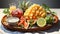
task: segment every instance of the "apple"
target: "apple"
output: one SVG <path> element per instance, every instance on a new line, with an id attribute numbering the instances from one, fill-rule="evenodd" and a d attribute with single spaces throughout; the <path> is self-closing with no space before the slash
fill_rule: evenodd
<path id="1" fill-rule="evenodd" d="M 14 12 L 13 10 L 11 14 L 13 15 L 11 16 L 19 17 L 19 18 L 23 15 L 23 11 L 21 9 L 16 9 Z"/>

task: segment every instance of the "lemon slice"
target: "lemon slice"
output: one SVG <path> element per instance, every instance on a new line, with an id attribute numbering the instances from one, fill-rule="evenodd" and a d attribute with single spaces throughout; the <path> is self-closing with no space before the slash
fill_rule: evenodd
<path id="1" fill-rule="evenodd" d="M 37 21 L 37 25 L 40 27 L 44 27 L 46 24 L 46 20 L 43 18 L 39 18 Z"/>

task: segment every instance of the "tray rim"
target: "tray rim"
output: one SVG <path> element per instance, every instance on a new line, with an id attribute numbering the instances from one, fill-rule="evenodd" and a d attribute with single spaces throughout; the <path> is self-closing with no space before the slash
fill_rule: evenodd
<path id="1" fill-rule="evenodd" d="M 47 26 L 40 28 L 42 27 L 38 27 L 33 29 L 27 29 L 17 28 L 19 29 L 15 28 L 14 28 L 7 26 L 3 23 L 3 19 L 8 16 L 6 15 L 4 16 L 3 17 L 1 21 L 2 25 L 7 29 L 10 30 L 14 31 L 12 30 L 16 31 L 25 32 L 29 32 L 40 31 L 48 30 L 49 29 L 53 26 L 58 23 L 58 22 L 54 24 L 51 26 L 45 25 Z"/>

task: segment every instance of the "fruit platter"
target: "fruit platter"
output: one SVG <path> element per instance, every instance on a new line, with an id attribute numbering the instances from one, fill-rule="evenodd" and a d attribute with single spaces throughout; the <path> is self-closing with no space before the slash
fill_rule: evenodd
<path id="1" fill-rule="evenodd" d="M 45 4 L 40 5 L 35 3 L 33 3 L 31 4 L 28 0 L 27 2 L 26 1 L 20 2 L 18 6 L 20 7 L 16 7 L 15 5 L 11 5 L 9 8 L 5 9 L 4 10 L 3 12 L 5 15 L 2 19 L 1 21 L 4 27 L 9 30 L 17 31 L 24 32 L 28 32 L 41 31 L 47 30 L 51 28 L 53 26 L 57 25 L 58 21 L 58 17 L 56 13 L 50 10 L 50 8 Z"/>

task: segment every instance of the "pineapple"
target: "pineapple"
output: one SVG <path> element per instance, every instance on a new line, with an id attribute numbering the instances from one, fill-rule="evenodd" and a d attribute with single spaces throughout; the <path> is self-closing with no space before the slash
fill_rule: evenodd
<path id="1" fill-rule="evenodd" d="M 24 1 L 23 2 L 19 2 L 19 6 L 17 6 L 25 12 L 25 10 L 32 4 L 28 1 L 29 2 Z"/>
<path id="2" fill-rule="evenodd" d="M 30 17 L 32 20 L 33 16 L 38 17 L 45 17 L 46 15 L 46 13 L 45 9 L 41 6 L 37 4 L 34 4 L 32 5 L 25 11 L 24 16 Z"/>

